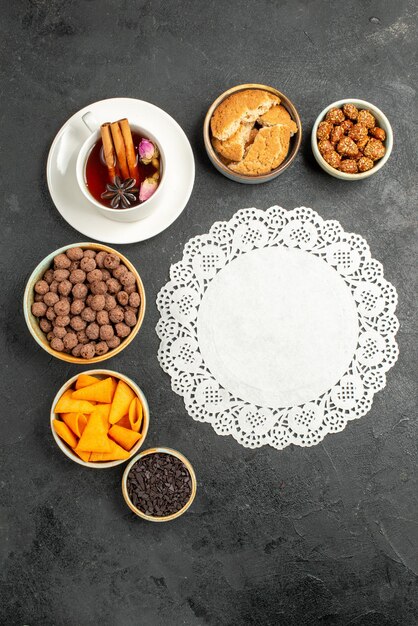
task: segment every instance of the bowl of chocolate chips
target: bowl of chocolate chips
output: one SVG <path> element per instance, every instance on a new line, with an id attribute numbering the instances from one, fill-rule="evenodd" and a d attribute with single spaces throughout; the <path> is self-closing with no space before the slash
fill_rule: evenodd
<path id="1" fill-rule="evenodd" d="M 117 354 L 131 342 L 141 327 L 145 312 L 145 293 L 141 277 L 128 259 L 115 250 L 105 245 L 93 243 L 77 243 L 62 247 L 44 258 L 32 273 L 27 283 L 24 295 L 24 314 L 29 331 L 40 346 L 53 356 L 70 363 L 89 364 L 100 362 Z"/>
<path id="2" fill-rule="evenodd" d="M 122 493 L 128 507 L 139 517 L 147 521 L 158 522 L 172 521 L 185 513 L 192 503 L 196 495 L 197 483 L 193 467 L 186 457 L 176 450 L 163 447 L 158 447 L 143 451 L 133 458 L 127 466 L 122 479 Z"/>
<path id="3" fill-rule="evenodd" d="M 317 118 L 312 130 L 311 143 L 314 157 L 323 170 L 332 176 L 344 180 L 352 181 L 364 179 L 378 172 L 388 160 L 392 150 L 393 142 L 393 134 L 391 126 L 387 118 L 380 109 L 367 101 L 356 99 L 344 99 L 333 103 L 326 107 Z"/>

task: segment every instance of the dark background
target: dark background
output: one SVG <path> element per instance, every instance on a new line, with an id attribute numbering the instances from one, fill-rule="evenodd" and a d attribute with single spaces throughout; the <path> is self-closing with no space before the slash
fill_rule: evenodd
<path id="1" fill-rule="evenodd" d="M 1 381 L 1 623 L 9 625 L 248 625 L 412 625 L 418 623 L 418 522 L 416 397 L 417 351 L 414 318 L 417 290 L 416 246 L 417 180 L 413 165 L 417 147 L 417 3 L 413 1 L 202 1 L 146 1 L 1 0 L 1 187 L 0 228 L 2 244 Z M 313 448 L 246 449 L 188 416 L 157 361 L 156 294 L 167 279 L 170 264 L 179 260 L 186 241 L 245 206 L 264 208 L 276 203 L 288 209 L 304 204 L 365 237 L 399 295 L 399 359 L 368 415 Z M 140 522 L 125 506 L 119 486 L 123 467 L 105 471 L 86 470 L 69 461 L 54 444 L 49 427 L 49 406 L 58 388 L 80 369 L 51 358 L 30 338 L 22 314 L 22 296 L 27 276 L 43 257 L 60 246 L 85 239 L 63 221 L 50 200 L 45 178 L 46 157 L 53 138 L 67 118 L 90 102 L 114 96 L 137 97 L 158 105 L 180 122 L 191 142 L 196 158 L 196 185 L 186 210 L 167 231 L 144 243 L 120 247 L 142 274 L 149 302 L 144 324 L 133 345 L 104 365 L 131 376 L 145 390 L 153 415 L 147 445 L 165 444 L 182 450 L 194 464 L 199 480 L 198 496 L 190 512 L 172 524 L 156 525 Z M 203 150 L 202 121 L 209 104 L 224 89 L 243 82 L 269 83 L 288 95 L 297 106 L 304 126 L 303 144 L 295 164 L 274 182 L 248 187 L 227 180 L 212 168 Z M 386 113 L 394 127 L 394 152 L 383 170 L 366 181 L 351 184 L 328 177 L 313 161 L 309 136 L 314 119 L 326 104 L 343 97 L 357 97 L 372 101 Z"/>

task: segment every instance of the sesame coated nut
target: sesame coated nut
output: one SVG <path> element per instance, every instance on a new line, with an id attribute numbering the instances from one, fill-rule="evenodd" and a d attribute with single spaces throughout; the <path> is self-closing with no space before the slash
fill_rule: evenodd
<path id="1" fill-rule="evenodd" d="M 323 156 L 324 159 L 331 167 L 338 168 L 340 164 L 341 160 L 341 158 L 339 154 L 334 150 L 328 150 Z"/>
<path id="2" fill-rule="evenodd" d="M 90 289 L 92 294 L 95 295 L 100 294 L 104 295 L 107 292 L 108 288 L 105 282 L 101 281 L 96 281 L 90 285 Z"/>
<path id="3" fill-rule="evenodd" d="M 99 335 L 100 329 L 99 325 L 97 323 L 93 322 L 88 325 L 85 330 L 87 336 L 89 340 L 94 340 L 98 339 Z"/>
<path id="4" fill-rule="evenodd" d="M 48 269 L 44 274 L 43 279 L 44 280 L 50 285 L 52 283 L 53 279 L 53 271 L 52 269 Z"/>
<path id="5" fill-rule="evenodd" d="M 107 324 L 109 324 L 109 315 L 107 311 L 106 310 L 102 310 L 97 312 L 96 317 L 96 322 L 101 326 Z"/>
<path id="6" fill-rule="evenodd" d="M 345 159 L 341 161 L 340 167 L 340 171 L 345 173 L 354 174 L 358 172 L 358 168 L 356 160 L 352 159 Z"/>
<path id="7" fill-rule="evenodd" d="M 41 280 L 36 283 L 34 288 L 35 292 L 41 295 L 44 295 L 49 291 L 50 287 L 46 281 L 45 280 Z"/>
<path id="8" fill-rule="evenodd" d="M 337 148 L 337 152 L 342 155 L 353 156 L 357 155 L 358 149 L 356 144 L 350 137 L 344 136 L 338 143 Z"/>
<path id="9" fill-rule="evenodd" d="M 46 313 L 47 309 L 47 305 L 43 302 L 37 302 L 33 303 L 31 308 L 32 314 L 36 317 L 43 317 Z"/>
<path id="10" fill-rule="evenodd" d="M 89 359 L 93 358 L 95 355 L 95 345 L 92 343 L 88 343 L 84 345 L 83 345 L 80 351 L 80 355 L 82 358 Z"/>
<path id="11" fill-rule="evenodd" d="M 349 103 L 347 103 L 343 105 L 343 112 L 345 116 L 351 120 L 356 120 L 358 116 L 358 111 L 357 107 L 353 104 Z"/>
<path id="12" fill-rule="evenodd" d="M 370 138 L 368 135 L 362 139 L 357 141 L 357 146 L 360 152 L 363 151 L 368 142 Z"/>
<path id="13" fill-rule="evenodd" d="M 341 125 L 335 125 L 331 133 L 331 143 L 334 144 L 338 143 L 340 140 L 344 135 L 344 131 Z"/>
<path id="14" fill-rule="evenodd" d="M 67 332 L 63 339 L 63 342 L 65 349 L 72 350 L 78 343 L 78 341 L 76 333 L 71 332 Z"/>
<path id="15" fill-rule="evenodd" d="M 352 126 L 353 127 L 349 130 L 348 135 L 352 140 L 356 142 L 361 141 L 365 138 L 366 138 L 368 134 L 368 130 L 366 126 L 361 123 L 357 123 Z"/>
<path id="16" fill-rule="evenodd" d="M 85 308 L 85 304 L 83 300 L 79 299 L 74 299 L 72 303 L 70 308 L 71 314 L 75 315 L 79 315 L 84 309 Z"/>
<path id="17" fill-rule="evenodd" d="M 82 258 L 80 262 L 80 267 L 83 271 L 88 272 L 93 271 L 96 267 L 96 263 L 94 259 L 95 258 L 83 256 L 83 260 Z"/>
<path id="18" fill-rule="evenodd" d="M 331 122 L 327 121 L 322 121 L 318 126 L 317 132 L 317 136 L 318 140 L 325 140 L 329 139 L 331 132 L 333 128 L 333 124 Z"/>
<path id="19" fill-rule="evenodd" d="M 69 281 L 73 284 L 84 283 L 84 282 L 86 278 L 86 272 L 81 269 L 75 269 L 70 273 L 69 277 Z"/>
<path id="20" fill-rule="evenodd" d="M 59 326 L 64 327 L 68 326 L 70 323 L 70 317 L 67 315 L 60 316 L 58 315 L 55 319 L 55 326 Z"/>
<path id="21" fill-rule="evenodd" d="M 85 329 L 87 325 L 87 323 L 79 316 L 74 316 L 69 323 L 72 328 L 76 331 L 80 331 Z"/>
<path id="22" fill-rule="evenodd" d="M 89 323 L 94 322 L 96 318 L 96 312 L 91 309 L 91 307 L 85 307 L 81 312 L 80 317 L 85 321 Z"/>
<path id="23" fill-rule="evenodd" d="M 91 301 L 91 308 L 95 311 L 99 311 L 103 309 L 104 309 L 105 303 L 105 299 L 104 295 L 100 294 L 96 294 L 98 295 L 94 295 Z"/>
<path id="24" fill-rule="evenodd" d="M 137 318 L 135 314 L 132 310 L 126 310 L 124 315 L 124 319 L 126 324 L 131 327 L 135 326 L 136 322 L 137 322 Z"/>
<path id="25" fill-rule="evenodd" d="M 54 312 L 55 312 L 57 316 L 68 316 L 68 315 L 70 311 L 70 305 L 67 301 L 63 300 L 59 300 L 54 306 Z"/>
<path id="26" fill-rule="evenodd" d="M 116 306 L 116 307 L 109 311 L 109 320 L 115 324 L 124 320 L 124 313 L 123 309 L 119 306 Z"/>
<path id="27" fill-rule="evenodd" d="M 349 132 L 353 125 L 353 123 L 350 119 L 346 119 L 341 123 L 341 127 L 343 130 L 345 134 Z"/>
<path id="28" fill-rule="evenodd" d="M 135 292 L 129 296 L 129 305 L 135 308 L 139 308 L 141 299 L 139 293 Z"/>
<path id="29" fill-rule="evenodd" d="M 117 279 L 113 278 L 109 278 L 106 282 L 108 292 L 112 294 L 116 294 L 117 293 L 122 289 L 122 285 L 121 284 Z"/>
<path id="30" fill-rule="evenodd" d="M 102 272 L 100 269 L 96 269 L 89 272 L 88 272 L 87 276 L 87 280 L 89 283 L 93 283 L 97 281 L 101 281 L 102 279 Z"/>
<path id="31" fill-rule="evenodd" d="M 360 123 L 364 124 L 368 129 L 372 128 L 376 126 L 376 120 L 374 116 L 372 115 L 370 111 L 366 110 L 360 110 L 358 116 L 357 120 L 359 124 Z"/>
<path id="32" fill-rule="evenodd" d="M 384 130 L 382 128 L 378 127 L 374 127 L 369 130 L 369 134 L 373 137 L 383 142 L 386 138 L 386 134 Z"/>
<path id="33" fill-rule="evenodd" d="M 113 270 L 117 268 L 120 263 L 120 259 L 116 254 L 108 253 L 104 258 L 104 259 L 103 263 L 105 268 L 109 270 Z"/>
<path id="34" fill-rule="evenodd" d="M 60 282 L 58 286 L 58 293 L 64 296 L 68 296 L 69 295 L 71 291 L 73 286 L 69 280 L 65 280 L 61 282 Z"/>
<path id="35" fill-rule="evenodd" d="M 114 331 L 113 326 L 109 325 L 104 325 L 100 327 L 100 339 L 104 341 L 106 341 L 110 339 L 114 336 Z"/>
<path id="36" fill-rule="evenodd" d="M 72 295 L 73 295 L 75 299 L 79 299 L 83 300 L 87 297 L 88 291 L 88 290 L 87 286 L 83 283 L 78 283 L 76 284 L 75 284 L 72 290 Z"/>
<path id="37" fill-rule="evenodd" d="M 345 116 L 342 110 L 338 108 L 334 107 L 335 108 L 332 108 L 327 112 L 325 120 L 328 121 L 333 124 L 339 124 L 344 121 L 345 117 Z"/>
<path id="38" fill-rule="evenodd" d="M 324 155 L 326 152 L 334 150 L 334 146 L 332 144 L 328 139 L 325 139 L 318 142 L 318 148 L 321 155 Z"/>
<path id="39" fill-rule="evenodd" d="M 105 296 L 105 305 L 104 309 L 107 311 L 109 311 L 113 309 L 117 306 L 116 300 L 113 295 L 107 294 Z"/>
<path id="40" fill-rule="evenodd" d="M 55 256 L 53 261 L 54 263 L 54 268 L 57 269 L 66 269 L 70 266 L 71 262 L 71 261 L 66 254 L 62 253 L 56 256 Z"/>
<path id="41" fill-rule="evenodd" d="M 117 336 L 121 338 L 125 338 L 126 337 L 130 334 L 131 330 L 129 326 L 122 322 L 115 324 L 115 328 Z"/>
<path id="42" fill-rule="evenodd" d="M 383 144 L 380 140 L 374 138 L 370 138 L 364 150 L 364 156 L 369 158 L 374 161 L 379 159 L 383 157 L 385 153 L 385 148 Z"/>
<path id="43" fill-rule="evenodd" d="M 95 351 L 96 355 L 100 356 L 107 353 L 109 350 L 108 344 L 104 341 L 100 341 L 102 342 L 98 342 L 95 347 Z"/>
<path id="44" fill-rule="evenodd" d="M 84 254 L 82 248 L 78 247 L 74 247 L 69 249 L 66 251 L 66 254 L 71 261 L 78 261 L 82 259 Z"/>
<path id="45" fill-rule="evenodd" d="M 121 340 L 118 336 L 114 335 L 113 337 L 106 342 L 109 348 L 112 349 L 116 348 L 120 345 L 121 341 Z"/>
<path id="46" fill-rule="evenodd" d="M 129 301 L 129 295 L 124 291 L 119 291 L 116 296 L 118 303 L 123 306 L 127 305 Z"/>
<path id="47" fill-rule="evenodd" d="M 358 161 L 358 171 L 361 172 L 365 172 L 371 169 L 372 169 L 374 164 L 372 159 L 362 156 Z"/>
<path id="48" fill-rule="evenodd" d="M 60 338 L 56 337 L 51 341 L 50 346 L 53 350 L 55 350 L 61 352 L 64 350 L 64 344 L 62 340 Z"/>

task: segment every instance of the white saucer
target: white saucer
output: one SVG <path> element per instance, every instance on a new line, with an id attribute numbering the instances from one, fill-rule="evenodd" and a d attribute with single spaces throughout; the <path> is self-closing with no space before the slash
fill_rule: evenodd
<path id="1" fill-rule="evenodd" d="M 129 98 L 113 98 L 94 103 L 85 107 L 72 116 L 59 131 L 53 142 L 49 152 L 47 164 L 47 183 L 53 201 L 60 214 L 75 229 L 89 238 L 112 244 L 127 244 L 146 240 L 158 234 L 171 225 L 184 209 L 190 197 L 194 183 L 195 169 L 193 153 L 189 142 L 184 132 L 175 120 L 161 109 L 147 102 Z M 157 137 L 164 137 L 164 148 L 166 159 L 166 179 L 163 187 L 155 200 L 155 209 L 148 217 L 136 222 L 125 223 L 113 221 L 102 216 L 84 196 L 79 188 L 76 178 L 76 162 L 79 149 L 90 133 L 81 118 L 90 110 L 99 123 L 127 117 L 132 124 L 145 126 Z"/>

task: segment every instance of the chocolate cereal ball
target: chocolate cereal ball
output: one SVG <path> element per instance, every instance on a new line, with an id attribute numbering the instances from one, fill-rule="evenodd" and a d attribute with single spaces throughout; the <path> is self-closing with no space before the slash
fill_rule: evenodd
<path id="1" fill-rule="evenodd" d="M 105 282 L 110 278 L 112 277 L 111 273 L 106 269 L 102 269 L 102 280 Z"/>
<path id="2" fill-rule="evenodd" d="M 83 256 L 86 258 L 90 258 L 94 259 L 96 255 L 96 253 L 95 251 L 90 249 L 87 249 L 83 251 Z"/>
<path id="3" fill-rule="evenodd" d="M 79 358 L 81 355 L 82 344 L 78 343 L 73 349 L 71 352 L 71 353 L 74 357 Z"/>
<path id="4" fill-rule="evenodd" d="M 52 323 L 48 320 L 46 318 L 42 318 L 39 323 L 39 325 L 41 329 L 44 333 L 47 333 L 51 331 L 52 329 Z"/>
<path id="5" fill-rule="evenodd" d="M 95 259 L 97 267 L 101 269 L 104 267 L 103 263 L 104 259 L 107 254 L 106 251 L 101 251 L 97 253 Z"/>
<path id="6" fill-rule="evenodd" d="M 65 327 L 69 325 L 70 323 L 70 317 L 67 315 L 59 316 L 58 314 L 57 317 L 55 319 L 55 325 L 58 326 Z"/>
<path id="7" fill-rule="evenodd" d="M 112 294 L 116 294 L 117 293 L 122 289 L 122 285 L 121 284 L 117 279 L 113 278 L 109 278 L 106 282 L 108 292 Z"/>
<path id="8" fill-rule="evenodd" d="M 51 331 L 49 331 L 46 336 L 48 342 L 51 342 L 55 337 L 54 333 Z"/>
<path id="9" fill-rule="evenodd" d="M 115 328 L 117 336 L 121 338 L 125 338 L 126 337 L 130 334 L 131 330 L 129 326 L 122 322 L 115 324 Z"/>
<path id="10" fill-rule="evenodd" d="M 55 280 L 53 280 L 51 284 L 49 286 L 49 291 L 53 293 L 57 293 L 58 291 L 58 282 Z"/>
<path id="11" fill-rule="evenodd" d="M 52 269 L 48 269 L 44 274 L 43 279 L 44 280 L 50 285 L 52 283 L 53 279 L 53 271 Z"/>
<path id="12" fill-rule="evenodd" d="M 85 284 L 77 283 L 79 284 L 75 284 L 72 290 L 72 294 L 74 298 L 83 300 L 87 298 L 88 293 L 88 289 L 86 285 Z"/>
<path id="13" fill-rule="evenodd" d="M 100 356 L 107 353 L 109 349 L 108 344 L 104 341 L 100 341 L 102 342 L 98 342 L 95 347 L 95 351 L 96 355 Z"/>
<path id="14" fill-rule="evenodd" d="M 77 336 L 78 342 L 82 345 L 86 344 L 90 341 L 89 340 L 86 334 L 85 330 L 82 330 L 77 332 Z"/>
<path id="15" fill-rule="evenodd" d="M 104 258 L 104 259 L 103 263 L 105 268 L 109 270 L 113 270 L 117 268 L 120 263 L 120 259 L 117 255 L 112 253 L 108 253 Z"/>
<path id="16" fill-rule="evenodd" d="M 101 281 L 96 281 L 90 285 L 90 289 L 92 294 L 95 295 L 100 294 L 104 295 L 108 290 L 108 288 L 105 282 Z"/>
<path id="17" fill-rule="evenodd" d="M 68 269 L 71 272 L 77 269 L 79 269 L 80 263 L 79 261 L 72 261 Z"/>
<path id="18" fill-rule="evenodd" d="M 34 302 L 32 305 L 31 310 L 32 314 L 36 317 L 42 317 L 46 314 L 47 310 L 47 305 L 43 302 Z"/>
<path id="19" fill-rule="evenodd" d="M 85 307 L 85 303 L 83 300 L 79 299 L 74 299 L 72 303 L 71 304 L 70 310 L 73 315 L 78 315 L 83 311 Z"/>
<path id="20" fill-rule="evenodd" d="M 49 307 L 48 307 L 45 315 L 48 320 L 52 321 L 56 318 L 56 314 L 53 307 L 51 306 Z"/>
<path id="21" fill-rule="evenodd" d="M 120 277 L 127 272 L 128 272 L 128 270 L 125 265 L 121 264 L 119 266 L 115 268 L 112 272 L 113 277 L 119 280 L 120 280 Z"/>
<path id="22" fill-rule="evenodd" d="M 70 305 L 67 301 L 63 300 L 59 300 L 54 306 L 54 310 L 57 316 L 67 316 L 70 312 Z"/>
<path id="23" fill-rule="evenodd" d="M 60 338 L 56 337 L 51 341 L 50 345 L 52 349 L 57 351 L 61 352 L 64 350 L 64 346 L 63 342 Z"/>
<path id="24" fill-rule="evenodd" d="M 56 269 L 54 272 L 54 280 L 56 280 L 58 282 L 62 282 L 63 280 L 67 280 L 70 274 L 68 270 L 66 269 Z"/>
<path id="25" fill-rule="evenodd" d="M 80 316 L 74 316 L 69 323 L 72 328 L 76 331 L 84 330 L 86 328 L 87 324 Z"/>
<path id="26" fill-rule="evenodd" d="M 107 311 L 109 311 L 115 308 L 117 305 L 115 298 L 111 295 L 110 294 L 106 294 L 105 297 L 105 305 L 104 309 Z"/>
<path id="27" fill-rule="evenodd" d="M 134 284 L 125 285 L 124 289 L 128 295 L 129 295 L 137 290 L 136 283 L 132 283 Z"/>
<path id="28" fill-rule="evenodd" d="M 98 294 L 93 296 L 90 306 L 95 311 L 99 311 L 103 309 L 104 309 L 105 303 L 105 299 L 104 295 L 100 294 Z"/>
<path id="29" fill-rule="evenodd" d="M 43 300 L 48 307 L 54 306 L 58 301 L 59 297 L 57 293 L 49 292 L 43 296 Z"/>
<path id="30" fill-rule="evenodd" d="M 114 336 L 114 331 L 113 326 L 112 326 L 108 324 L 100 327 L 100 339 L 104 341 L 106 341 L 110 339 Z"/>
<path id="31" fill-rule="evenodd" d="M 36 283 L 34 288 L 35 292 L 41 295 L 44 295 L 49 291 L 50 287 L 46 281 L 45 280 L 41 280 Z"/>
<path id="32" fill-rule="evenodd" d="M 73 286 L 69 280 L 65 280 L 61 282 L 60 282 L 58 286 L 58 293 L 64 296 L 68 296 L 72 290 L 72 286 Z"/>
<path id="33" fill-rule="evenodd" d="M 84 282 L 86 278 L 86 273 L 81 269 L 76 269 L 71 272 L 69 276 L 69 279 L 72 284 L 83 283 L 85 283 Z"/>
<path id="34" fill-rule="evenodd" d="M 115 324 L 124 320 L 124 313 L 123 309 L 119 306 L 116 306 L 116 307 L 109 311 L 109 320 Z"/>
<path id="35" fill-rule="evenodd" d="M 135 314 L 132 310 L 126 310 L 124 316 L 124 320 L 127 325 L 131 327 L 135 326 L 136 322 L 137 322 L 137 318 Z"/>
<path id="36" fill-rule="evenodd" d="M 107 324 L 109 324 L 109 315 L 107 311 L 103 309 L 103 310 L 97 312 L 96 317 L 96 322 L 101 326 Z"/>
<path id="37" fill-rule="evenodd" d="M 95 345 L 92 343 L 88 343 L 84 345 L 83 345 L 80 351 L 80 355 L 82 358 L 89 359 L 93 358 L 95 355 Z"/>
<path id="38" fill-rule="evenodd" d="M 57 326 L 55 325 L 53 329 L 54 336 L 55 336 L 61 339 L 67 334 L 67 331 L 65 327 Z"/>
<path id="39" fill-rule="evenodd" d="M 71 261 L 66 254 L 62 253 L 54 257 L 54 268 L 57 269 L 66 269 L 70 266 L 71 262 Z"/>
<path id="40" fill-rule="evenodd" d="M 84 254 L 82 248 L 78 247 L 74 247 L 69 249 L 66 251 L 66 254 L 71 261 L 78 261 L 82 259 Z"/>
<path id="41" fill-rule="evenodd" d="M 118 336 L 114 335 L 113 337 L 106 342 L 109 348 L 112 349 L 116 348 L 120 345 L 121 341 L 121 340 Z"/>
<path id="42" fill-rule="evenodd" d="M 93 283 L 97 281 L 101 281 L 102 279 L 102 272 L 100 269 L 96 269 L 87 273 L 87 280 L 89 283 Z"/>
<path id="43" fill-rule="evenodd" d="M 130 296 L 124 291 L 119 291 L 116 297 L 119 304 L 123 306 L 127 305 L 129 301 Z"/>
<path id="44" fill-rule="evenodd" d="M 136 281 L 135 277 L 133 273 L 129 271 L 126 272 L 120 277 L 120 281 L 124 287 L 135 285 Z"/>
<path id="45" fill-rule="evenodd" d="M 129 305 L 135 308 L 139 308 L 140 304 L 140 296 L 138 292 L 133 292 L 129 297 Z"/>
<path id="46" fill-rule="evenodd" d="M 96 318 L 96 312 L 91 309 L 91 307 L 87 307 L 82 310 L 81 314 L 81 318 L 85 321 L 91 323 L 89 322 L 94 322 Z"/>
<path id="47" fill-rule="evenodd" d="M 89 340 L 94 340 L 98 339 L 100 331 L 100 327 L 97 323 L 93 322 L 88 325 L 85 330 L 87 336 Z"/>
<path id="48" fill-rule="evenodd" d="M 35 293 L 34 296 L 34 302 L 43 302 L 44 300 L 44 296 L 41 294 Z"/>
<path id="49" fill-rule="evenodd" d="M 90 272 L 96 268 L 96 263 L 94 259 L 95 258 L 84 256 L 82 260 L 81 258 L 80 264 L 80 268 L 86 272 Z"/>
<path id="50" fill-rule="evenodd" d="M 72 350 L 78 343 L 78 341 L 76 333 L 71 332 L 67 332 L 63 339 L 64 348 L 68 350 Z"/>

